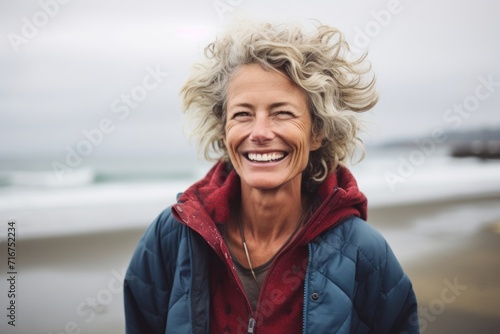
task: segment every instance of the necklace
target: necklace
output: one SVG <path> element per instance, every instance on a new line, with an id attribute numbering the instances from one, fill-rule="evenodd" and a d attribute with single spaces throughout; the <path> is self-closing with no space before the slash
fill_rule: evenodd
<path id="1" fill-rule="evenodd" d="M 249 268 L 254 279 L 259 289 L 260 289 L 260 285 L 255 274 L 248 249 L 244 232 L 242 221 L 242 219 L 238 219 L 238 225 L 242 242 L 243 247 L 249 267 Z M 280 250 L 284 248 L 290 241 L 295 235 L 299 229 L 299 227 L 303 224 L 305 216 L 305 212 L 308 210 L 303 210 L 300 217 L 294 230 L 280 249 Z"/>
<path id="2" fill-rule="evenodd" d="M 260 285 L 257 279 L 251 262 L 245 237 L 241 222 L 240 220 L 239 223 L 239 228 L 242 241 L 243 247 L 249 266 L 251 273 L 256 283 L 260 290 Z"/>

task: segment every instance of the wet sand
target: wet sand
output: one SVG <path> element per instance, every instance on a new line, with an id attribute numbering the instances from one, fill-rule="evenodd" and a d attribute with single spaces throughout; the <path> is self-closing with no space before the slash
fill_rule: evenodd
<path id="1" fill-rule="evenodd" d="M 15 328 L 8 326 L 3 319 L 0 323 L 0 334 L 63 334 L 70 333 L 103 334 L 124 333 L 123 308 L 123 275 L 136 244 L 142 234 L 142 229 L 137 229 L 54 237 L 19 240 L 16 260 L 18 268 L 16 287 L 17 324 Z M 2 307 L 7 303 L 7 299 L 3 292 L 6 288 L 2 279 L 0 286 L 2 293 L 0 300 Z M 3 254 L 4 244 L 1 248 Z"/>
<path id="2" fill-rule="evenodd" d="M 455 249 L 447 252 L 407 264 L 406 269 L 413 282 L 420 306 L 423 310 L 420 313 L 422 332 L 429 333 L 500 333 L 500 234 L 494 233 L 492 229 L 498 227 L 499 222 L 486 229 L 480 231 Z M 448 282 L 457 290 L 450 289 Z"/>
<path id="3" fill-rule="evenodd" d="M 496 218 L 480 222 L 469 221 L 480 228 L 470 233 L 436 233 L 433 237 L 449 245 L 444 248 L 439 248 L 435 251 L 431 250 L 424 256 L 401 261 L 403 266 L 413 283 L 418 300 L 421 332 L 426 334 L 451 333 L 476 333 L 493 334 L 500 333 L 500 215 Z M 404 217 L 409 220 L 424 214 L 428 217 L 436 217 L 448 211 L 451 217 L 455 208 L 465 206 L 476 207 L 480 213 L 488 206 L 500 205 L 500 197 L 496 196 L 469 200 L 454 200 L 423 204 L 371 209 L 371 222 L 383 232 L 387 229 L 394 229 L 396 223 Z M 483 217 L 479 214 L 474 217 L 479 220 Z M 408 248 L 416 248 L 411 243 Z M 399 248 L 393 249 L 397 253 Z"/>

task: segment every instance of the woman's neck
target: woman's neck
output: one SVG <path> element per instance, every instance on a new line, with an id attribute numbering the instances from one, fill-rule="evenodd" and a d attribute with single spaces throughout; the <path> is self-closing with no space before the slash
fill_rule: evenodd
<path id="1" fill-rule="evenodd" d="M 258 244 L 262 246 L 270 245 L 286 241 L 292 232 L 296 230 L 297 225 L 304 219 L 305 198 L 301 194 L 300 184 L 298 187 L 285 187 L 278 190 L 269 190 L 247 189 L 242 185 L 242 193 L 239 217 L 239 223 L 242 224 L 248 242 L 254 244 Z"/>

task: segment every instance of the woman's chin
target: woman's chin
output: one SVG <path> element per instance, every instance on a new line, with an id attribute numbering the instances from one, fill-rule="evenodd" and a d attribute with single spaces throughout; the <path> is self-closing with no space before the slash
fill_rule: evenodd
<path id="1" fill-rule="evenodd" d="M 281 188 L 287 187 L 296 181 L 301 182 L 301 175 L 293 177 L 287 176 L 283 173 L 259 173 L 257 174 L 240 176 L 243 184 L 252 189 L 265 191 L 278 190 Z"/>

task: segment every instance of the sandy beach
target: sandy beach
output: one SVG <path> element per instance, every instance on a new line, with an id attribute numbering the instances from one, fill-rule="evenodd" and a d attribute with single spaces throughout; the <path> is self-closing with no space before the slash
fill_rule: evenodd
<path id="1" fill-rule="evenodd" d="M 407 272 L 413 281 L 421 308 L 420 317 L 422 333 L 500 333 L 500 235 L 492 230 L 498 228 L 499 221 L 487 229 L 483 230 L 472 236 L 465 242 L 452 251 L 442 253 L 406 265 Z M 442 297 L 443 290 L 449 287 L 448 282 L 457 287 L 457 292 L 447 292 L 445 296 L 449 301 Z"/>
<path id="2" fill-rule="evenodd" d="M 412 257 L 407 260 L 403 257 L 401 263 L 412 281 L 418 298 L 421 332 L 426 334 L 451 333 L 484 333 L 491 334 L 500 332 L 500 215 L 493 219 L 486 212 L 488 208 L 492 208 L 500 204 L 500 196 L 490 196 L 482 198 L 441 201 L 430 203 L 370 209 L 370 222 L 384 232 L 394 228 L 398 221 L 406 220 L 411 226 L 424 215 L 430 224 L 438 223 L 447 217 L 453 218 L 458 208 L 475 208 L 477 215 L 464 215 L 464 221 L 450 221 L 447 225 L 450 229 L 446 231 L 437 227 L 433 230 L 427 231 L 427 236 L 434 239 L 433 243 L 440 246 L 426 250 L 422 250 L 423 256 Z M 393 251 L 404 253 L 404 248 L 417 249 L 417 244 L 399 245 Z M 463 227 L 465 221 L 476 228 L 469 230 Z M 456 233 L 456 230 L 467 231 L 469 233 Z M 409 229 L 408 233 L 414 232 Z"/>
<path id="3" fill-rule="evenodd" d="M 420 306 L 420 321 L 423 333 L 498 333 L 500 329 L 500 215 L 500 196 L 490 196 L 471 199 L 449 200 L 391 206 L 381 206 L 370 209 L 368 220 L 386 237 L 414 284 Z M 138 240 L 149 223 L 159 212 L 163 204 L 157 203 L 146 207 L 132 206 L 122 209 L 120 216 L 127 228 L 106 230 L 81 234 L 22 238 L 22 221 L 28 217 L 19 217 L 20 235 L 17 259 L 19 266 L 16 328 L 9 326 L 2 320 L 0 331 L 4 333 L 45 333 L 49 334 L 74 333 L 124 333 L 121 281 L 126 266 Z M 93 220 L 94 225 L 105 219 L 114 208 L 104 207 L 100 209 L 81 209 L 73 212 L 82 219 Z M 30 212 L 42 219 L 59 216 L 57 211 L 52 210 L 49 217 L 43 218 L 43 212 Z M 126 220 L 136 220 L 142 211 L 147 211 L 135 226 Z M 2 304 L 6 304 L 5 283 L 2 279 Z M 2 254 L 6 245 L 2 242 Z"/>

